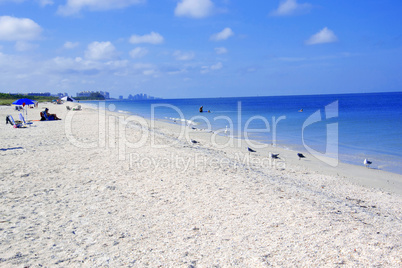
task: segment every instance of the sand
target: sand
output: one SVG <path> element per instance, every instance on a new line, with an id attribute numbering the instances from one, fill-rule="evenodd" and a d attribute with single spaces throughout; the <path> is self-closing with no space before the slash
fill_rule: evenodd
<path id="1" fill-rule="evenodd" d="M 181 128 L 177 125 L 116 113 L 99 111 L 83 104 L 83 111 L 67 111 L 66 105 L 41 104 L 42 109 L 29 109 L 27 119 L 39 119 L 39 113 L 45 106 L 64 120 L 36 123 L 31 127 L 16 129 L 2 123 L 0 127 L 1 142 L 0 149 L 0 266 L 35 267 L 45 266 L 128 267 L 264 267 L 268 266 L 327 267 L 402 267 L 401 234 L 402 176 L 361 166 L 341 164 L 334 169 L 309 155 L 303 160 L 299 160 L 294 152 L 272 147 L 257 150 L 257 153 L 248 154 L 244 141 L 235 140 L 231 146 L 222 146 L 230 138 L 190 128 L 180 134 Z M 16 119 L 19 113 L 11 107 L 4 106 L 0 108 L 0 117 L 10 114 Z M 280 153 L 282 160 L 274 161 L 268 157 L 270 151 Z M 190 138 L 200 143 L 190 143 Z"/>

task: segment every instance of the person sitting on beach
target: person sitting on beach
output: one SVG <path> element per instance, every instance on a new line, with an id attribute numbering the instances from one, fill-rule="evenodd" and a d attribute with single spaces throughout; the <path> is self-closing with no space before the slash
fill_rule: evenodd
<path id="1" fill-rule="evenodd" d="M 41 121 L 52 120 L 60 120 L 62 119 L 58 118 L 56 114 L 51 114 L 47 111 L 50 109 L 46 108 L 44 109 L 46 110 L 40 113 L 41 117 Z"/>

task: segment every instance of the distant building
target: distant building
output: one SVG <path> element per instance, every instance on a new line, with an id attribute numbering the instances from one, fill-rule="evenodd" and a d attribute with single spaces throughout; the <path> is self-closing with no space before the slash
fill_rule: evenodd
<path id="1" fill-rule="evenodd" d="M 75 95 L 78 97 L 89 97 L 92 95 L 90 94 L 98 93 L 102 95 L 105 99 L 109 99 L 110 97 L 109 92 L 103 91 L 81 91 L 83 92 L 79 92 Z"/>
<path id="2" fill-rule="evenodd" d="M 109 99 L 110 98 L 109 93 L 110 92 L 103 91 L 99 91 L 99 93 L 103 96 L 104 96 L 105 99 Z"/>
<path id="3" fill-rule="evenodd" d="M 58 96 L 60 98 L 67 96 L 68 96 L 68 93 L 57 93 L 56 96 Z"/>
<path id="4" fill-rule="evenodd" d="M 128 97 L 129 100 L 140 100 L 155 99 L 154 97 L 150 96 L 149 96 L 146 94 L 141 93 L 134 95 L 134 96 L 130 94 Z"/>
<path id="5" fill-rule="evenodd" d="M 90 97 L 91 93 L 90 91 L 81 91 L 83 92 L 78 92 L 76 95 L 76 97 Z"/>
<path id="6" fill-rule="evenodd" d="M 49 92 L 37 93 L 31 92 L 26 95 L 31 96 L 51 96 L 51 93 Z"/>

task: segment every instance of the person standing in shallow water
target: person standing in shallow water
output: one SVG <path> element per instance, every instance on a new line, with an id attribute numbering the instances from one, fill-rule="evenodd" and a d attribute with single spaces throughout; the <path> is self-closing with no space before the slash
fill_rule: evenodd
<path id="1" fill-rule="evenodd" d="M 199 109 L 199 113 L 200 111 L 202 114 L 203 110 L 203 106 L 202 105 Z"/>

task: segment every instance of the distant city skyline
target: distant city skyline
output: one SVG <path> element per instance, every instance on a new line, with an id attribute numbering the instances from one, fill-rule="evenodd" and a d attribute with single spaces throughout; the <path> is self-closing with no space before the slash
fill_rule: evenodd
<path id="1" fill-rule="evenodd" d="M 322 94 L 402 91 L 402 20 L 400 16 L 402 5 L 401 0 L 373 1 L 361 1 L 277 0 L 248 2 L 244 1 L 210 0 L 177 0 L 173 1 L 129 0 L 116 1 L 106 0 L 64 0 L 60 1 L 46 0 L 29 1 L 25 0 L 0 0 L 0 92 L 26 93 L 37 90 L 50 93 L 66 92 L 72 96 L 89 88 L 108 90 L 112 99 L 139 92 L 164 98 L 182 98 Z"/>

